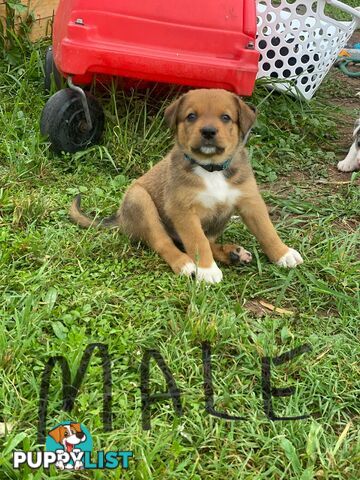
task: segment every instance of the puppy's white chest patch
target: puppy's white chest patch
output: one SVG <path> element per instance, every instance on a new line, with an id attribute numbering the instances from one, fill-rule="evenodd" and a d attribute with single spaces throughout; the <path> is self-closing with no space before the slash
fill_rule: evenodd
<path id="1" fill-rule="evenodd" d="M 197 199 L 204 207 L 211 208 L 220 203 L 224 203 L 229 206 L 233 206 L 241 194 L 240 190 L 234 187 L 229 184 L 221 171 L 209 172 L 197 165 L 193 171 L 204 180 L 205 188 L 198 193 Z"/>

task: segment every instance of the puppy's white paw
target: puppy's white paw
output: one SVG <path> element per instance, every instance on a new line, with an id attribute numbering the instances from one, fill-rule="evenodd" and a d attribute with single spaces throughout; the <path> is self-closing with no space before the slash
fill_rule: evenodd
<path id="1" fill-rule="evenodd" d="M 208 268 L 205 268 L 197 267 L 196 274 L 196 279 L 199 281 L 204 281 L 208 283 L 218 283 L 222 280 L 223 276 L 222 272 L 219 268 L 215 262 L 213 262 L 212 266 Z"/>
<path id="2" fill-rule="evenodd" d="M 297 266 L 298 265 L 303 263 L 303 260 L 299 252 L 294 249 L 290 248 L 289 248 L 286 254 L 283 255 L 276 263 L 277 265 L 288 268 L 293 268 Z"/>
<path id="3" fill-rule="evenodd" d="M 190 276 L 196 273 L 196 267 L 195 263 L 191 262 L 188 262 L 182 267 L 180 271 L 180 275 L 183 275 Z"/>
<path id="4" fill-rule="evenodd" d="M 338 161 L 337 167 L 339 171 L 345 172 L 349 172 L 357 170 L 360 168 L 360 165 L 355 157 L 350 161 L 346 160 L 346 159 L 339 162 Z"/>
<path id="5" fill-rule="evenodd" d="M 360 153 L 357 147 L 356 146 L 356 142 L 354 142 L 351 146 L 349 151 L 347 155 L 344 160 L 340 161 L 337 165 L 338 170 L 345 172 L 349 172 L 357 170 L 360 168 Z"/>

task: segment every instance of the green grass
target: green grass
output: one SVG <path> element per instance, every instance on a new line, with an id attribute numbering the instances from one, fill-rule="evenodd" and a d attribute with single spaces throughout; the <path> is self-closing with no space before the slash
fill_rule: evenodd
<path id="1" fill-rule="evenodd" d="M 324 10 L 326 14 L 333 18 L 337 20 L 344 21 L 352 21 L 353 19 L 352 15 L 349 14 L 338 8 L 331 5 L 326 5 Z M 342 3 L 346 4 L 354 8 L 359 7 L 359 5 L 358 0 L 342 0 Z"/>
<path id="2" fill-rule="evenodd" d="M 70 223 L 66 212 L 75 193 L 83 192 L 85 209 L 104 215 L 116 209 L 128 184 L 164 156 L 172 141 L 161 114 L 170 100 L 148 92 L 129 94 L 112 90 L 97 94 L 106 110 L 107 124 L 102 145 L 74 155 L 55 156 L 39 133 L 39 118 L 46 99 L 42 89 L 42 50 L 34 46 L 18 66 L 0 65 L 0 286 L 0 363 L 1 367 L 0 420 L 13 426 L 12 432 L 0 438 L 0 478 L 45 479 L 75 478 L 60 472 L 12 471 L 10 459 L 12 448 L 36 449 L 37 413 L 41 373 L 49 356 L 64 355 L 68 360 L 74 377 L 87 344 L 98 341 L 107 345 L 112 359 L 114 430 L 104 434 L 101 422 L 101 367 L 94 358 L 71 415 L 61 411 L 60 381 L 54 378 L 50 393 L 48 427 L 68 418 L 85 424 L 93 436 L 96 449 L 131 449 L 135 453 L 128 472 L 80 472 L 76 478 L 182 479 L 358 479 L 359 462 L 359 342 L 358 335 L 359 293 L 358 174 L 335 176 L 335 158 L 346 151 L 338 146 L 337 127 L 339 111 L 330 105 L 331 78 L 317 99 L 308 104 L 266 91 L 259 84 L 251 101 L 259 107 L 258 122 L 248 145 L 253 164 L 281 238 L 302 252 L 306 263 L 296 270 L 287 271 L 270 264 L 243 225 L 234 219 L 223 237 L 241 243 L 255 254 L 253 265 L 239 269 L 224 268 L 224 282 L 208 287 L 173 275 L 166 264 L 145 246 L 132 244 L 124 237 L 109 231 L 81 230 Z M 140 362 L 145 349 L 159 349 L 181 390 L 184 417 L 174 417 L 170 401 L 152 407 L 151 431 L 141 429 Z M 261 388 L 261 356 L 276 356 L 308 342 L 313 350 L 287 364 L 273 368 L 272 379 L 274 387 L 295 386 L 294 396 L 272 400 L 277 416 L 311 414 L 309 420 L 272 422 L 264 415 Z M 247 417 L 247 421 L 232 422 L 215 418 L 205 412 L 201 349 L 201 341 L 211 342 L 216 409 Z M 270 312 L 260 318 L 249 309 L 249 302 L 262 300 L 292 311 L 283 317 Z M 151 364 L 151 391 L 162 391 L 166 386 L 159 369 Z"/>

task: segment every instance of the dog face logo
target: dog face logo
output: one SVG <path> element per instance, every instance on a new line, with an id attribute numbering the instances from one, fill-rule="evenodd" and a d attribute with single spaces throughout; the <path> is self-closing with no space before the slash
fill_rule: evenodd
<path id="1" fill-rule="evenodd" d="M 72 423 L 65 425 L 61 425 L 55 428 L 48 433 L 55 441 L 63 446 L 65 451 L 70 452 L 73 450 L 74 446 L 86 440 L 86 435 L 81 429 L 80 423 Z"/>
<path id="2" fill-rule="evenodd" d="M 240 144 L 245 142 L 256 117 L 255 111 L 234 94 L 223 90 L 215 89 L 208 90 L 207 89 L 189 91 L 167 108 L 165 112 L 165 117 L 170 127 L 176 128 L 177 138 L 178 143 L 182 150 L 190 156 L 201 162 L 211 157 L 215 163 L 220 163 L 233 154 Z"/>
<path id="3" fill-rule="evenodd" d="M 92 450 L 92 441 L 91 436 L 87 429 L 82 424 L 74 422 L 62 422 L 50 431 L 49 432 L 46 441 L 46 451 L 55 452 L 58 456 L 58 460 L 55 465 L 60 469 L 73 469 L 78 470 L 84 468 L 82 459 L 84 452 Z"/>

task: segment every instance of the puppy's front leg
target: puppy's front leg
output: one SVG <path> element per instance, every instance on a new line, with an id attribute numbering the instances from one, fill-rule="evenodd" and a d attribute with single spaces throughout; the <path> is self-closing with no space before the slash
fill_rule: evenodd
<path id="1" fill-rule="evenodd" d="M 209 242 L 202 228 L 200 219 L 195 213 L 191 212 L 186 215 L 182 215 L 176 214 L 171 216 L 174 227 L 182 242 L 185 248 L 186 253 L 190 256 L 197 265 L 196 272 L 196 279 L 210 283 L 217 283 L 221 281 L 223 274 L 216 264 L 214 260 Z"/>
<path id="2" fill-rule="evenodd" d="M 301 255 L 295 250 L 285 245 L 279 237 L 271 221 L 265 204 L 254 180 L 250 182 L 242 188 L 242 195 L 240 199 L 237 208 L 244 222 L 248 228 L 255 236 L 259 242 L 264 252 L 272 262 L 284 267 L 293 267 L 304 262 Z"/>
<path id="3" fill-rule="evenodd" d="M 345 172 L 349 172 L 354 171 L 360 169 L 360 151 L 357 150 L 355 142 L 353 142 L 347 155 L 344 160 L 340 161 L 337 166 L 338 170 Z"/>

